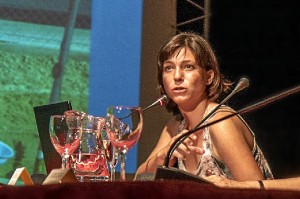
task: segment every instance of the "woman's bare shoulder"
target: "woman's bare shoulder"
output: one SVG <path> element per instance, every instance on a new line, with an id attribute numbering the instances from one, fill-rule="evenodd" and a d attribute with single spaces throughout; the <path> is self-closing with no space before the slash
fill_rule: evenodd
<path id="1" fill-rule="evenodd" d="M 215 136 L 219 135 L 222 137 L 226 135 L 224 134 L 233 135 L 232 132 L 247 131 L 247 129 L 244 122 L 243 122 L 239 116 L 235 115 L 231 117 L 228 118 L 225 117 L 229 116 L 233 113 L 235 113 L 235 110 L 227 106 L 222 106 L 222 108 L 221 108 L 215 112 L 210 119 L 210 123 L 211 122 L 219 120 L 220 121 L 214 124 L 215 125 L 210 126 L 210 129 L 211 133 L 215 134 Z M 227 118 L 226 119 L 223 120 L 223 118 Z"/>

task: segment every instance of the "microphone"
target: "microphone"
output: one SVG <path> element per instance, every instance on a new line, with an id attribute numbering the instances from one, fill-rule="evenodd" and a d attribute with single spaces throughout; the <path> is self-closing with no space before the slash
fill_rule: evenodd
<path id="1" fill-rule="evenodd" d="M 163 95 L 163 96 L 159 98 L 154 102 L 148 106 L 142 109 L 142 111 L 144 111 L 155 106 L 159 105 L 161 106 L 166 104 L 169 100 L 168 96 L 167 95 Z"/>
<path id="2" fill-rule="evenodd" d="M 228 115 L 206 124 L 193 129 L 188 132 L 186 132 L 190 134 L 194 132 L 212 125 L 239 114 L 241 115 L 258 109 L 275 102 L 280 100 L 286 97 L 297 93 L 300 92 L 300 86 L 297 86 L 293 88 L 286 91 L 284 91 L 276 95 L 260 101 L 257 103 L 247 106 L 246 107 Z M 198 182 L 202 182 L 211 183 L 206 180 L 198 176 L 190 174 L 190 173 L 183 171 L 181 171 L 175 168 L 168 168 L 164 165 L 165 166 L 158 166 L 154 179 L 181 179 L 190 180 Z"/>
<path id="3" fill-rule="evenodd" d="M 202 124 L 214 113 L 218 110 L 220 106 L 221 106 L 229 100 L 233 95 L 249 86 L 249 80 L 246 78 L 244 77 L 240 79 L 236 86 L 230 94 L 224 99 L 204 118 L 190 131 L 186 132 L 188 133 L 183 134 L 171 145 L 164 162 L 164 166 L 167 167 L 168 167 L 170 159 L 173 153 L 178 146 L 191 134 L 196 131 L 197 128 Z"/>
<path id="4" fill-rule="evenodd" d="M 169 101 L 169 99 L 167 95 L 163 95 L 163 96 L 159 98 L 154 102 L 146 107 L 141 109 L 141 113 L 142 112 L 155 106 L 159 105 L 161 106 L 165 104 Z M 134 113 L 136 112 L 134 111 L 132 112 L 126 116 L 118 119 L 122 120 L 129 117 L 130 116 Z"/>
<path id="5" fill-rule="evenodd" d="M 232 95 L 248 87 L 249 85 L 249 79 L 248 79 L 244 77 L 240 79 L 233 91 L 233 94 Z"/>

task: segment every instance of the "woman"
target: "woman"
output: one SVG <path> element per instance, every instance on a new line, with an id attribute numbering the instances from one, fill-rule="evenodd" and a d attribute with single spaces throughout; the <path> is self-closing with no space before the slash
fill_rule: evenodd
<path id="1" fill-rule="evenodd" d="M 156 146 L 146 161 L 137 170 L 136 175 L 147 172 L 155 172 L 157 166 L 162 165 L 169 149 L 173 142 L 183 133 L 193 128 L 217 105 L 216 101 L 223 94 L 230 91 L 231 83 L 223 77 L 219 70 L 217 59 L 210 45 L 203 38 L 196 34 L 192 33 L 182 33 L 173 37 L 163 45 L 158 54 L 158 81 L 161 94 L 167 94 L 170 99 L 166 106 L 167 110 L 173 113 L 173 117 L 166 125 L 163 130 Z M 177 161 L 180 169 L 199 176 L 219 175 L 230 179 L 234 179 L 239 181 L 252 180 L 272 179 L 273 177 L 270 169 L 260 149 L 257 145 L 255 141 L 254 135 L 243 119 L 239 115 L 213 125 L 208 128 L 200 130 L 190 135 L 174 152 L 171 157 L 169 166 L 174 166 Z M 213 121 L 234 112 L 229 107 L 223 106 L 205 122 Z"/>

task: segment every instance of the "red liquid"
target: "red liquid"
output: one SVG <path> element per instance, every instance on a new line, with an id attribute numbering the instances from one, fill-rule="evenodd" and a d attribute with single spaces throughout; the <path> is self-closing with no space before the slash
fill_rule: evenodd
<path id="1" fill-rule="evenodd" d="M 117 134 L 111 131 L 109 131 L 109 135 L 111 142 L 111 143 L 116 149 L 121 150 L 125 149 L 128 150 L 134 146 L 134 145 L 137 141 L 139 139 L 140 133 L 139 131 L 134 133 L 125 135 L 121 138 L 119 139 Z"/>
<path id="2" fill-rule="evenodd" d="M 71 167 L 73 168 L 75 175 L 77 174 L 82 175 L 86 174 L 87 175 L 93 175 L 108 176 L 109 174 L 108 168 L 106 162 L 106 160 L 104 156 L 99 154 L 91 154 L 79 153 L 81 154 L 76 153 L 71 155 Z"/>

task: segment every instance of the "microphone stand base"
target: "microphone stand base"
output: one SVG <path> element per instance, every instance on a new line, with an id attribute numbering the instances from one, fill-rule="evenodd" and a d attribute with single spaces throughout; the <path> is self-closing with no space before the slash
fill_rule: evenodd
<path id="1" fill-rule="evenodd" d="M 212 183 L 198 176 L 190 174 L 190 173 L 183 171 L 177 169 L 173 167 L 170 167 L 158 166 L 156 172 L 155 176 L 155 180 L 185 180 L 197 182 L 201 183 L 212 184 Z"/>

